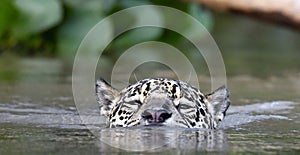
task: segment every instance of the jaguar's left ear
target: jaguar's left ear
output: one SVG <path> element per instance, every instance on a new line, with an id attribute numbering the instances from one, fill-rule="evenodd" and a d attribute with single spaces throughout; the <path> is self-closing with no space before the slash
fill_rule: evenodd
<path id="1" fill-rule="evenodd" d="M 214 120 L 214 127 L 215 129 L 218 125 L 224 118 L 226 114 L 226 112 L 230 104 L 230 100 L 229 98 L 230 94 L 229 91 L 225 85 L 224 85 L 217 89 L 213 92 L 207 95 L 205 95 L 208 101 L 207 108 L 208 106 L 208 111 L 211 113 Z"/>
<path id="2" fill-rule="evenodd" d="M 96 94 L 98 105 L 99 103 L 100 111 L 101 115 L 108 116 L 109 116 L 110 113 L 112 109 L 115 105 L 117 100 L 118 100 L 120 96 L 119 92 L 104 80 L 105 79 L 100 78 L 100 79 L 96 81 L 96 85 L 95 86 L 96 90 Z"/>

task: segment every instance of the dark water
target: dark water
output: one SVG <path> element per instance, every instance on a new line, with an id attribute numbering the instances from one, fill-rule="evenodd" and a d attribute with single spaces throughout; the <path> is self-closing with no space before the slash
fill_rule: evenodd
<path id="1" fill-rule="evenodd" d="M 284 76 L 274 76 L 266 78 L 259 78 L 248 75 L 239 76 L 237 75 L 228 77 L 228 85 L 231 91 L 232 106 L 229 108 L 227 117 L 219 130 L 212 131 L 202 130 L 193 130 L 156 127 L 125 129 L 108 129 L 104 127 L 104 119 L 99 116 L 98 109 L 92 109 L 90 114 L 82 117 L 89 121 L 88 125 L 81 122 L 73 100 L 71 89 L 71 77 L 64 75 L 58 60 L 24 59 L 19 61 L 22 69 L 13 80 L 2 79 L 0 87 L 0 154 L 94 154 L 147 153 L 182 154 L 215 153 L 232 153 L 236 154 L 249 153 L 277 153 L 298 154 L 300 150 L 300 82 L 299 74 L 291 74 Z M 209 78 L 205 76 L 198 76 L 205 91 L 209 86 Z"/>

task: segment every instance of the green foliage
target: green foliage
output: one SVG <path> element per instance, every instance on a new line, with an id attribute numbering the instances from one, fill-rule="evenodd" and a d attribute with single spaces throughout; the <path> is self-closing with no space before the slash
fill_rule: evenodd
<path id="1" fill-rule="evenodd" d="M 57 33 L 57 49 L 58 55 L 63 57 L 64 58 L 69 59 L 73 59 L 73 57 L 81 41 L 91 28 L 100 21 L 103 17 L 104 16 L 103 11 L 103 1 L 95 0 L 88 0 L 90 1 L 81 0 L 77 1 L 69 0 L 64 2 L 66 2 L 67 11 L 68 10 L 69 11 L 64 21 L 59 27 Z"/>
<path id="2" fill-rule="evenodd" d="M 207 10 L 206 8 L 202 7 L 197 4 L 196 4 L 193 3 L 188 5 L 188 13 L 195 18 L 200 21 L 202 25 L 203 24 L 208 30 L 211 30 L 213 25 L 213 19 L 211 11 Z"/>
<path id="3" fill-rule="evenodd" d="M 0 10 L 0 36 L 3 36 L 6 31 L 9 31 L 9 29 L 13 24 L 14 19 L 17 15 L 18 14 L 16 9 L 12 1 L 10 0 L 3 0 L 1 1 Z"/>
<path id="4" fill-rule="evenodd" d="M 6 51 L 15 52 L 22 55 L 31 55 L 58 56 L 72 60 L 75 53 L 81 41 L 91 28 L 105 17 L 120 10 L 135 6 L 148 4 L 169 6 L 189 13 L 210 29 L 213 25 L 211 13 L 200 6 L 192 3 L 183 3 L 179 1 L 157 1 L 146 0 L 142 1 L 138 0 L 108 0 L 48 0 L 2 0 L 0 7 L 0 51 Z M 115 51 L 121 51 L 140 42 L 152 40 L 157 40 L 166 42 L 170 42 L 169 39 L 179 43 L 181 39 L 175 39 L 171 36 L 163 29 L 147 27 L 130 31 L 116 39 L 108 50 Z M 153 16 L 157 14 L 153 9 L 143 12 Z M 127 19 L 122 19 L 130 23 L 130 14 Z M 190 31 L 188 24 L 185 31 Z"/>
<path id="5" fill-rule="evenodd" d="M 52 1 L 46 0 L 15 0 L 15 6 L 19 12 L 19 17 L 17 18 L 16 23 L 13 28 L 13 35 L 17 37 L 27 37 L 33 34 L 41 33 L 42 32 L 51 28 L 56 25 L 61 21 L 62 17 L 62 9 L 61 2 L 58 0 L 50 0 Z"/>
<path id="6" fill-rule="evenodd" d="M 137 28 L 133 30 L 129 31 L 124 35 L 123 35 L 115 41 L 114 46 L 118 48 L 128 48 L 133 45 L 141 42 L 153 40 L 157 40 L 158 38 L 162 37 L 164 31 L 160 28 L 150 27 L 144 27 L 142 28 Z M 120 1 L 119 7 L 123 8 L 127 8 L 142 5 L 147 5 L 151 4 L 149 1 L 145 0 L 146 1 L 135 0 L 132 0 L 128 1 Z M 140 12 L 139 14 L 135 14 L 134 16 L 138 16 L 137 17 L 142 15 L 151 17 L 155 17 L 160 16 L 156 11 L 156 10 L 147 9 L 143 11 L 145 12 Z M 128 14 L 127 17 L 126 21 L 123 21 L 123 23 L 128 24 L 126 23 L 134 22 L 133 19 L 133 15 Z"/>

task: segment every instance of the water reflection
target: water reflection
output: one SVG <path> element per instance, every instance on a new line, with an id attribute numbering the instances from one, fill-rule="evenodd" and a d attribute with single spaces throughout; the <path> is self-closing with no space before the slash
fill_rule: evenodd
<path id="1" fill-rule="evenodd" d="M 180 150 L 180 152 L 199 151 L 223 151 L 227 150 L 228 146 L 226 134 L 223 130 L 195 130 L 179 128 L 157 127 L 150 127 L 128 128 L 114 128 L 110 129 L 108 128 L 100 130 L 96 136 L 98 137 L 99 141 L 98 145 L 103 152 L 103 148 L 107 148 L 104 143 L 116 148 L 123 150 L 130 151 L 144 151 L 151 152 L 176 150 Z"/>

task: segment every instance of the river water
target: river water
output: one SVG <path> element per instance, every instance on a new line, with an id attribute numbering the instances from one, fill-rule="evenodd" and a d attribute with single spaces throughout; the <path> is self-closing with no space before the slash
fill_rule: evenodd
<path id="1" fill-rule="evenodd" d="M 300 74 L 294 73 L 281 76 L 255 77 L 251 75 L 234 75 L 228 76 L 228 85 L 231 92 L 232 103 L 225 119 L 220 129 L 211 131 L 203 130 L 194 130 L 178 128 L 153 127 L 105 129 L 104 118 L 100 118 L 98 109 L 91 109 L 91 113 L 85 116 L 91 124 L 82 123 L 73 100 L 71 85 L 71 76 L 63 68 L 59 60 L 53 59 L 19 59 L 18 71 L 13 67 L 1 68 L 0 103 L 0 154 L 6 155 L 13 154 L 130 154 L 152 153 L 175 154 L 195 154 L 204 153 L 208 154 L 225 153 L 241 154 L 248 153 L 269 153 L 300 154 Z M 209 90 L 209 77 L 198 75 L 204 90 Z"/>

